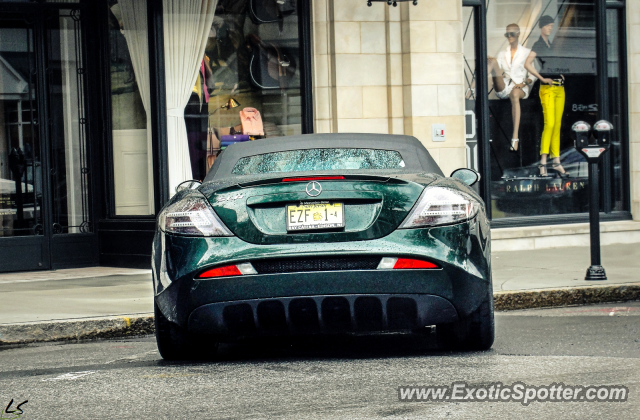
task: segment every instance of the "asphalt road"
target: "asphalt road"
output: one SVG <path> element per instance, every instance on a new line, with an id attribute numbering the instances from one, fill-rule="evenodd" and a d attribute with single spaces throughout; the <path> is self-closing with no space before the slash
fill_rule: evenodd
<path id="1" fill-rule="evenodd" d="M 193 363 L 168 363 L 160 360 L 153 337 L 0 348 L 0 407 L 14 400 L 9 412 L 24 400 L 22 419 L 167 418 L 231 418 L 240 419 L 267 418 L 314 419 L 423 418 L 464 419 L 477 418 L 596 419 L 607 418 L 640 419 L 640 301 L 635 303 L 507 312 L 496 314 L 497 340 L 492 350 L 484 353 L 451 353 L 434 351 L 430 337 L 399 336 L 336 338 L 308 341 L 252 341 L 222 346 L 219 360 Z M 455 381 L 466 381 L 472 384 L 523 382 L 530 385 L 549 385 L 555 382 L 579 386 L 620 384 L 630 388 L 627 402 L 534 402 L 526 406 L 516 402 L 399 402 L 398 387 L 405 385 L 450 385 Z M 16 418 L 15 412 L 0 418 Z"/>

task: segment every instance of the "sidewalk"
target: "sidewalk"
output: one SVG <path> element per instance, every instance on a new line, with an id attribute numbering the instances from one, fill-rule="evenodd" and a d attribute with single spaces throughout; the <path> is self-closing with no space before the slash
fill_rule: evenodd
<path id="1" fill-rule="evenodd" d="M 100 267 L 39 272 L 0 274 L 0 295 L 2 299 L 0 306 L 0 325 L 8 324 L 112 316 L 120 316 L 140 314 L 148 314 L 153 312 L 153 289 L 151 281 L 151 270 L 141 270 Z"/>
<path id="2" fill-rule="evenodd" d="M 566 247 L 520 251 L 498 252 L 492 252 L 492 266 L 494 291 L 509 291 L 552 288 L 571 287 L 597 286 L 640 282 L 640 247 L 636 244 L 616 244 L 601 247 L 601 260 L 608 276 L 608 281 L 584 281 L 586 271 L 590 264 L 590 247 Z"/>
<path id="3" fill-rule="evenodd" d="M 2 301 L 0 308 L 0 344 L 7 343 L 136 334 L 153 333 L 152 313 L 153 309 L 151 271 L 101 267 L 81 269 L 5 274 L 0 275 L 0 294 Z M 609 280 L 598 282 L 583 281 L 590 259 L 590 247 L 571 247 L 492 253 L 494 293 L 497 309 L 518 309 L 534 307 L 640 299 L 640 246 L 620 244 L 602 247 L 602 258 Z"/>

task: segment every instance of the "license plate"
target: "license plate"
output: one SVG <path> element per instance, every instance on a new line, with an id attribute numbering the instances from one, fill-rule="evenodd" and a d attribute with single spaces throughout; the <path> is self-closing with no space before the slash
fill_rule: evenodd
<path id="1" fill-rule="evenodd" d="M 316 202 L 312 203 L 303 203 L 296 205 L 289 205 L 286 207 L 287 227 L 288 231 L 304 230 L 327 229 L 341 228 L 345 226 L 344 219 L 344 207 L 342 203 Z"/>

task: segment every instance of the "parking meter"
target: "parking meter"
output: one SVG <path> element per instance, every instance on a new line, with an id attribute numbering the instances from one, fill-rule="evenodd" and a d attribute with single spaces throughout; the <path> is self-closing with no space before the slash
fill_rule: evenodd
<path id="1" fill-rule="evenodd" d="M 593 128 L 595 136 L 598 146 L 603 147 L 608 150 L 610 146 L 611 141 L 610 134 L 614 127 L 611 123 L 605 120 L 601 120 L 596 122 Z"/>
<path id="2" fill-rule="evenodd" d="M 609 149 L 610 143 L 610 133 L 613 128 L 612 124 L 605 120 L 600 120 L 593 126 L 593 136 L 591 136 L 591 131 L 588 123 L 581 121 L 575 123 L 572 127 L 575 137 L 575 148 L 586 158 L 588 163 L 598 163 L 602 155 Z"/>
<path id="3" fill-rule="evenodd" d="M 589 209 L 590 231 L 591 255 L 591 265 L 588 269 L 586 275 L 585 280 L 607 280 L 605 270 L 601 264 L 599 225 L 599 187 L 598 164 L 603 154 L 609 149 L 611 141 L 610 135 L 614 125 L 605 120 L 599 120 L 594 126 L 592 135 L 591 128 L 588 123 L 581 121 L 574 123 L 572 127 L 575 137 L 575 146 L 578 152 L 584 156 L 589 164 Z"/>
<path id="4" fill-rule="evenodd" d="M 575 137 L 575 146 L 578 151 L 582 150 L 581 149 L 589 147 L 589 139 L 591 131 L 591 126 L 587 123 L 583 121 L 579 121 L 574 123 L 571 129 L 574 133 Z"/>

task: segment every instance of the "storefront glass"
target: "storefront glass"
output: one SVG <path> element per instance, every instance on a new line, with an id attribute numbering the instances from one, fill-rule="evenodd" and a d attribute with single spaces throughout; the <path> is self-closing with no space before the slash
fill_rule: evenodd
<path id="1" fill-rule="evenodd" d="M 167 103 L 168 115 L 167 123 L 168 135 L 170 189 L 186 179 L 202 179 L 222 148 L 239 141 L 258 141 L 264 138 L 301 134 L 300 42 L 298 32 L 298 18 L 297 1 L 227 0 L 163 0 L 163 9 Z"/>
<path id="2" fill-rule="evenodd" d="M 586 160 L 574 149 L 570 128 L 575 121 L 583 120 L 593 124 L 598 118 L 595 13 L 593 0 L 566 1 L 554 0 L 496 0 L 489 3 L 487 14 L 487 38 L 489 89 L 491 170 L 491 195 L 493 219 L 519 216 L 552 215 L 584 212 L 588 211 L 588 174 Z M 621 181 L 619 173 L 610 180 L 619 190 Z"/>
<path id="3" fill-rule="evenodd" d="M 45 222 L 43 206 L 51 203 L 52 234 L 92 233 L 90 189 L 90 172 L 87 150 L 84 84 L 84 67 L 80 26 L 80 10 L 60 9 L 44 14 L 40 25 L 46 40 L 43 44 L 46 80 L 38 79 L 38 57 L 36 53 L 34 18 L 13 13 L 0 15 L 0 236 L 22 236 L 43 235 Z M 42 131 L 40 121 L 48 121 L 46 140 L 41 138 Z M 46 91 L 47 102 L 39 101 L 38 91 Z M 42 168 L 48 176 L 46 184 Z"/>
<path id="4" fill-rule="evenodd" d="M 85 70 L 88 65 L 84 62 L 81 27 L 83 21 L 80 9 L 61 9 L 46 15 L 45 24 L 47 71 L 47 96 L 49 125 L 48 130 L 49 179 L 51 191 L 53 234 L 66 234 L 89 233 L 94 231 L 94 224 L 91 218 L 91 169 L 88 151 L 85 85 Z"/>
<path id="5" fill-rule="evenodd" d="M 115 215 L 154 215 L 152 146 L 150 120 L 147 115 L 150 100 L 146 0 L 110 0 L 108 5 L 110 74 L 111 78 L 112 144 Z"/>
<path id="6" fill-rule="evenodd" d="M 612 211 L 624 211 L 625 190 L 623 174 L 628 170 L 625 165 L 624 154 L 625 122 L 624 115 L 626 108 L 623 102 L 625 97 L 621 94 L 627 87 L 623 85 L 624 51 L 620 49 L 622 28 L 622 9 L 612 9 L 607 11 L 607 47 L 608 63 L 607 70 L 611 121 L 615 128 L 610 150 L 605 158 L 608 162 L 603 166 L 605 182 L 613 178 L 613 188 L 609 191 L 610 196 L 604 198 L 610 202 Z"/>
<path id="7" fill-rule="evenodd" d="M 42 194 L 41 147 L 38 128 L 36 124 L 39 114 L 36 88 L 34 42 L 34 31 L 31 25 L 20 19 L 0 19 L 0 237 L 11 236 L 22 236 L 42 234 Z M 39 230 L 34 228 L 39 225 Z"/>

